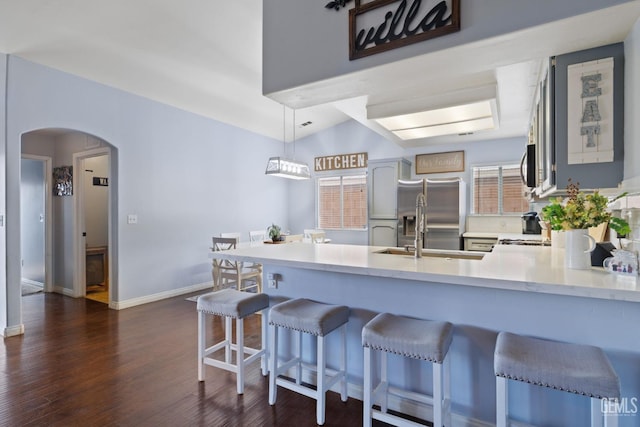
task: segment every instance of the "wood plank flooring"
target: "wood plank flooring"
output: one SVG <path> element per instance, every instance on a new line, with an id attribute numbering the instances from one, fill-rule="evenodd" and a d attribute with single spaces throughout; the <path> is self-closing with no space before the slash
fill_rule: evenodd
<path id="1" fill-rule="evenodd" d="M 268 404 L 268 380 L 261 376 L 258 363 L 249 367 L 244 396 L 235 393 L 235 375 L 207 366 L 205 383 L 197 382 L 196 330 L 196 304 L 179 297 L 118 311 L 111 310 L 104 304 L 82 298 L 75 299 L 55 294 L 36 294 L 22 298 L 25 335 L 5 339 L 0 349 L 0 425 L 7 426 L 315 426 L 315 400 L 279 388 L 277 404 L 273 407 Z M 328 396 L 326 426 L 362 426 L 362 402 L 351 398 L 346 403 L 341 402 L 338 394 L 330 392 Z M 245 321 L 247 344 L 255 345 L 259 342 L 260 318 L 256 316 Z M 214 324 L 220 334 L 221 319 L 215 317 Z"/>

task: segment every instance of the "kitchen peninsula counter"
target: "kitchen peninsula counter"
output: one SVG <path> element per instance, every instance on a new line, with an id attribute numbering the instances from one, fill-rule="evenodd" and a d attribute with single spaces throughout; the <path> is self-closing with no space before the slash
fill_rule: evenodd
<path id="1" fill-rule="evenodd" d="M 467 252 L 485 256 L 480 260 L 459 259 L 428 256 L 431 253 L 443 253 L 448 251 L 424 250 L 422 259 L 417 259 L 411 254 L 403 255 L 379 254 L 385 247 L 346 245 L 285 244 L 247 247 L 211 255 L 216 257 L 288 267 L 382 277 L 443 283 L 479 287 L 625 301 L 640 302 L 640 281 L 637 275 L 631 276 L 608 274 L 603 268 L 593 267 L 588 270 L 572 270 L 564 267 L 564 250 L 549 247 L 531 246 L 507 246 L 497 245 L 491 253 Z"/>
<path id="2" fill-rule="evenodd" d="M 444 320 L 454 323 L 454 338 L 451 345 L 453 426 L 492 425 L 495 421 L 495 377 L 493 371 L 493 353 L 498 332 L 503 331 L 561 341 L 599 346 L 605 350 L 621 380 L 622 396 L 628 398 L 640 397 L 640 341 L 637 330 L 640 323 L 640 291 L 637 277 L 616 276 L 596 267 L 585 271 L 564 268 L 564 250 L 537 246 L 496 246 L 491 253 L 474 253 L 485 257 L 481 260 L 429 257 L 427 249 L 423 258 L 417 259 L 410 255 L 379 254 L 386 248 L 350 245 L 292 243 L 279 245 L 244 246 L 235 250 L 216 253 L 210 256 L 264 264 L 264 293 L 269 294 L 272 305 L 292 297 L 350 306 L 350 316 L 347 330 L 348 392 L 351 397 L 362 398 L 362 327 L 379 312 L 386 312 L 425 319 Z M 509 388 L 521 398 L 512 400 L 510 407 L 513 416 L 531 425 L 561 425 L 565 427 L 581 427 L 589 424 L 589 399 L 568 393 L 554 392 L 525 384 L 514 384 Z M 389 358 L 389 373 L 398 386 L 424 392 L 431 374 L 430 365 Z M 389 406 L 422 418 L 428 417 L 425 413 L 390 400 Z M 620 417 L 619 427 L 637 426 L 640 414 L 634 417 Z M 329 335 L 329 361 L 338 359 L 335 337 Z M 269 287 L 269 274 L 276 278 L 276 287 Z M 304 356 L 312 360 L 315 356 L 306 349 Z M 536 402 L 534 412 L 530 411 L 531 402 Z"/>

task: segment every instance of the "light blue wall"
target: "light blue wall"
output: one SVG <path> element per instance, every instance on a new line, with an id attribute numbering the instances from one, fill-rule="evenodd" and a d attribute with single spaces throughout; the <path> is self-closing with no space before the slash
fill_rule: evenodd
<path id="1" fill-rule="evenodd" d="M 125 301 L 179 289 L 211 280 L 208 254 L 211 236 L 226 231 L 238 231 L 248 234 L 249 229 L 263 229 L 271 222 L 288 223 L 287 205 L 272 202 L 286 200 L 287 185 L 283 180 L 263 175 L 268 157 L 281 150 L 281 143 L 237 128 L 11 56 L 9 66 L 7 144 L 7 172 L 8 230 L 19 230 L 19 167 L 21 134 L 43 128 L 65 128 L 85 132 L 105 140 L 114 147 L 118 188 L 117 205 L 118 275 L 114 278 L 116 301 Z M 19 297 L 20 254 L 19 231 L 8 232 L 9 252 L 7 270 L 9 281 L 8 326 L 21 324 Z M 127 214 L 138 214 L 138 225 L 127 225 Z"/>

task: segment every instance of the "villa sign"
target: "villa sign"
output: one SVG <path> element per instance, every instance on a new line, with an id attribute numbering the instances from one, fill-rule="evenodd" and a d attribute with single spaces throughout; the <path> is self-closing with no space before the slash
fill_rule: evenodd
<path id="1" fill-rule="evenodd" d="M 455 32 L 460 31 L 460 0 L 373 0 L 365 3 L 361 0 L 355 0 L 355 7 L 349 11 L 349 56 L 350 60 L 356 59 Z"/>

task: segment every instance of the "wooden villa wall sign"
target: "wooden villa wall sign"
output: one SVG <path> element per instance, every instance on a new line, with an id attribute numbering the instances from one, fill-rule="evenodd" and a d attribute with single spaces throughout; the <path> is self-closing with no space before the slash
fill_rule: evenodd
<path id="1" fill-rule="evenodd" d="M 349 56 L 351 60 L 375 54 L 451 33 L 460 31 L 460 0 L 374 0 L 367 2 L 355 0 L 355 7 L 349 11 Z"/>

